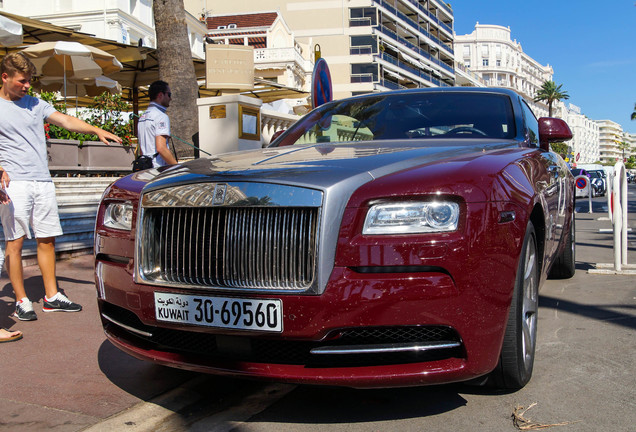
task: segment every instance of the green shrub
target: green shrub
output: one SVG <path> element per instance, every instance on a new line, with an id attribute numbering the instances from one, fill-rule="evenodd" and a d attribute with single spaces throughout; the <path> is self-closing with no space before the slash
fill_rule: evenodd
<path id="1" fill-rule="evenodd" d="M 86 111 L 78 117 L 90 124 L 105 130 L 114 134 L 121 138 L 123 145 L 131 145 L 134 138 L 133 113 L 127 114 L 130 110 L 130 105 L 122 99 L 120 95 L 112 95 L 106 92 L 94 98 L 92 103 L 88 107 Z M 86 141 L 95 140 L 95 135 L 72 132 L 53 124 L 45 123 L 44 127 L 47 139 L 67 139 L 80 141 L 80 146 Z M 67 107 L 66 103 L 57 100 L 56 93 L 43 91 L 38 96 L 43 100 L 51 104 L 58 111 L 67 115 Z"/>

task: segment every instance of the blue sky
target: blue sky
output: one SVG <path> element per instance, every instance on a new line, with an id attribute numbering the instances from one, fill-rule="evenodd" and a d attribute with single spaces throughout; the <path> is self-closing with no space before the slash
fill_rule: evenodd
<path id="1" fill-rule="evenodd" d="M 543 65 L 550 64 L 554 70 L 553 80 L 567 91 L 570 97 L 566 102 L 579 106 L 583 114 L 594 120 L 609 119 L 621 124 L 625 132 L 636 133 L 636 120 L 630 120 L 636 101 L 636 2 L 632 0 L 609 0 L 603 1 L 577 0 L 539 0 L 529 1 L 495 0 L 486 1 L 472 0 L 447 0 L 453 8 L 456 35 L 471 34 L 476 23 L 501 25 L 511 28 L 511 38 L 520 43 L 524 52 Z"/>

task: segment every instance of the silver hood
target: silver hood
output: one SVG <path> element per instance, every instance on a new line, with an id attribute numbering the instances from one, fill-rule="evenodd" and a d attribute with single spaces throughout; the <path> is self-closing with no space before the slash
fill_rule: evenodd
<path id="1" fill-rule="evenodd" d="M 463 145 L 453 145 L 447 140 L 412 140 L 407 144 L 403 141 L 383 141 L 381 146 L 376 142 L 361 142 L 347 145 L 319 144 L 306 146 L 283 147 L 228 153 L 210 158 L 203 158 L 181 164 L 159 175 L 144 188 L 145 191 L 178 184 L 198 182 L 220 182 L 243 181 L 286 184 L 328 191 L 340 184 L 346 183 L 346 189 L 352 191 L 368 181 L 399 171 L 421 165 L 448 160 L 481 156 L 492 151 L 518 147 L 518 142 L 503 140 L 474 139 L 461 141 Z"/>

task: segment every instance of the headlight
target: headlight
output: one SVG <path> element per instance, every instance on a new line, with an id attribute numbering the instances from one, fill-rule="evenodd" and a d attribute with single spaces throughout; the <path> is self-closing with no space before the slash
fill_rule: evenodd
<path id="1" fill-rule="evenodd" d="M 376 204 L 371 207 L 367 214 L 363 229 L 363 234 L 392 234 L 438 232 L 456 231 L 459 218 L 459 204 L 452 202 L 410 202 L 406 203 Z"/>
<path id="2" fill-rule="evenodd" d="M 106 227 L 123 230 L 131 230 L 132 226 L 133 206 L 127 202 L 122 203 L 110 203 L 106 205 L 104 216 L 104 224 Z"/>

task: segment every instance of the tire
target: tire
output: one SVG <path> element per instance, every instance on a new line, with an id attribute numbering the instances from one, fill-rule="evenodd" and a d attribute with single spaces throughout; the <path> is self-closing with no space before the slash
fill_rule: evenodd
<path id="1" fill-rule="evenodd" d="M 571 218 L 570 229 L 567 236 L 563 250 L 555 260 L 549 273 L 548 277 L 554 279 L 565 279 L 573 277 L 576 269 L 575 266 L 575 217 L 573 212 Z"/>
<path id="2" fill-rule="evenodd" d="M 536 234 L 533 225 L 529 222 L 526 231 L 516 277 L 510 309 L 499 361 L 497 366 L 490 376 L 490 383 L 496 387 L 509 390 L 517 390 L 525 386 L 529 381 L 532 375 L 537 338 L 538 298 L 539 276 Z"/>

